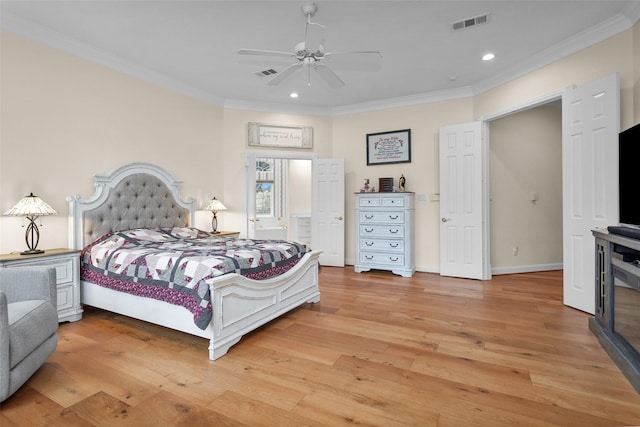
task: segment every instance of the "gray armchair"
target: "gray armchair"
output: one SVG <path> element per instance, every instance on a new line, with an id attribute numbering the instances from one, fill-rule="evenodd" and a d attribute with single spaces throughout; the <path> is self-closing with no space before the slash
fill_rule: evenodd
<path id="1" fill-rule="evenodd" d="M 57 332 L 58 328 L 56 278 L 55 269 L 43 267 L 13 267 L 11 268 L 0 268 L 0 402 L 4 401 L 22 386 L 40 367 L 55 350 L 58 342 Z"/>

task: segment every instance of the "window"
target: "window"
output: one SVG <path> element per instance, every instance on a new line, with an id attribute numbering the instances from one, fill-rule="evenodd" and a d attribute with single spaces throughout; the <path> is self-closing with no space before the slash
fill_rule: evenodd
<path id="1" fill-rule="evenodd" d="M 273 182 L 261 182 L 256 184 L 256 216 L 261 217 L 270 216 L 270 217 L 274 216 L 273 189 Z"/>
<path id="2" fill-rule="evenodd" d="M 274 163 L 272 159 L 256 159 L 256 216 L 261 217 L 275 217 L 274 206 L 274 201 L 275 197 L 274 192 Z"/>

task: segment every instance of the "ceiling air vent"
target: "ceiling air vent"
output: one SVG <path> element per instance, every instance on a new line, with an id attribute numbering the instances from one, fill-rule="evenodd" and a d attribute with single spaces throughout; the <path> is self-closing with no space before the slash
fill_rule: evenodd
<path id="1" fill-rule="evenodd" d="M 260 71 L 256 73 L 257 76 L 262 77 L 268 76 L 272 75 L 277 74 L 277 71 L 273 69 L 269 69 L 261 71 Z"/>
<path id="2" fill-rule="evenodd" d="M 488 23 L 489 19 L 489 14 L 485 14 L 455 22 L 451 24 L 454 31 L 457 31 L 473 27 L 477 25 L 484 24 Z"/>

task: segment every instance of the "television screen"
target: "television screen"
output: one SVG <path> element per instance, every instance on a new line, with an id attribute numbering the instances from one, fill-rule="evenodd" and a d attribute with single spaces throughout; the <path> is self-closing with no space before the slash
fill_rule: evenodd
<path id="1" fill-rule="evenodd" d="M 640 191 L 640 123 L 618 134 L 619 136 L 619 218 L 621 225 L 627 226 L 631 226 L 640 228 L 640 205 L 639 201 Z"/>

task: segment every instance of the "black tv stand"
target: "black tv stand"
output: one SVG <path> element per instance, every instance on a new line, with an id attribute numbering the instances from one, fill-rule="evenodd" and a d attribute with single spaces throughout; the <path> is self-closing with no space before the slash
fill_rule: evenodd
<path id="1" fill-rule="evenodd" d="M 623 226 L 607 226 L 609 233 L 623 236 L 635 239 L 640 239 L 640 228 L 636 228 Z"/>

